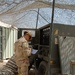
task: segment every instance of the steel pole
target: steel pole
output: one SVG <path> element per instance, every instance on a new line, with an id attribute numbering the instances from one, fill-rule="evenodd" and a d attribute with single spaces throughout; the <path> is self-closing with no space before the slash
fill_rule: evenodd
<path id="1" fill-rule="evenodd" d="M 52 48 L 53 42 L 53 30 L 54 26 L 53 22 L 54 18 L 54 12 L 55 4 L 55 0 L 53 0 L 52 9 L 52 15 L 50 27 L 50 33 L 49 37 L 50 35 L 49 42 L 49 64 L 48 62 L 49 67 L 48 71 L 48 75 L 51 75 L 51 62 L 50 64 L 51 61 L 52 56 L 51 58 L 52 55 L 52 51 L 53 47 Z"/>
<path id="2" fill-rule="evenodd" d="M 36 30 L 38 25 L 39 13 L 39 7 L 38 10 L 36 22 Z"/>

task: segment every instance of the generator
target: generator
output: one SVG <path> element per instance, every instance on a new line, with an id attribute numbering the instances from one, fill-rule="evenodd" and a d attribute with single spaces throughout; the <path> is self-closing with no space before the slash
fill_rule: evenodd
<path id="1" fill-rule="evenodd" d="M 68 37 L 68 41 L 65 42 L 68 42 L 70 38 L 71 41 L 73 39 L 74 41 L 75 33 L 74 35 L 75 26 L 70 25 L 58 24 L 54 24 L 53 31 L 52 45 L 52 49 L 50 52 L 50 35 L 51 37 L 50 32 L 50 25 L 52 24 L 49 24 L 44 26 L 40 28 L 39 27 L 36 31 L 35 29 L 35 38 L 34 36 L 31 42 L 32 48 L 38 50 L 36 54 L 32 54 L 30 58 L 30 68 L 34 65 L 36 70 L 37 70 L 39 75 L 48 75 L 49 70 L 51 73 L 51 75 L 67 74 L 71 74 L 72 70 L 70 73 L 70 67 L 71 69 L 70 65 L 71 61 L 70 63 L 69 58 L 70 60 L 74 60 L 73 57 L 74 59 L 74 55 L 70 57 L 68 56 L 67 58 L 67 54 L 62 54 L 64 53 L 62 52 L 66 53 L 64 52 L 67 51 L 68 55 L 71 54 L 71 51 L 68 50 L 70 50 L 68 44 L 65 45 L 65 48 L 60 47 L 62 46 L 63 43 L 64 46 L 64 42 L 62 43 L 61 43 L 63 38 L 64 40 L 65 38 L 67 39 Z M 19 31 L 21 34 L 22 30 L 23 29 L 18 29 L 21 31 Z M 51 54 L 51 59 L 49 59 L 49 55 Z M 63 58 L 64 55 L 64 58 L 68 60 L 68 61 L 65 60 L 61 58 Z M 68 62 L 69 64 L 69 66 L 65 66 L 67 65 Z M 75 54 L 72 50 L 73 53 L 72 54 Z M 50 70 L 48 67 L 50 66 Z M 73 48 L 74 47 L 70 48 L 73 49 Z M 62 37 L 62 39 L 60 38 Z M 50 62 L 50 65 L 49 64 Z M 66 71 L 67 70 L 69 71 Z"/>
<path id="2" fill-rule="evenodd" d="M 51 59 L 49 60 L 48 54 L 49 56 L 50 47 L 49 49 L 50 45 L 49 43 L 50 41 L 49 42 L 50 37 L 50 24 L 47 25 L 42 27 L 37 30 L 38 33 L 36 35 L 39 37 L 36 37 L 36 41 L 38 38 L 38 42 L 34 45 L 38 45 L 38 50 L 39 50 L 38 54 L 38 58 L 39 58 L 41 59 L 40 63 L 37 62 L 40 60 L 38 59 L 38 61 L 35 62 L 38 64 L 38 68 L 37 67 L 39 74 L 40 75 L 47 75 L 48 70 L 49 72 L 48 68 L 49 64 L 48 66 L 48 62 L 50 62 L 50 67 L 51 73 L 52 75 L 65 74 L 70 74 L 70 69 L 70 67 L 67 66 L 66 65 L 63 69 L 62 66 L 63 66 L 67 63 L 66 62 L 68 63 L 68 61 L 62 61 L 65 59 L 61 59 L 63 55 L 63 54 L 59 52 L 61 52 L 60 47 L 59 40 L 59 36 L 63 37 L 65 39 L 67 37 L 71 37 L 69 38 L 74 37 L 75 37 L 74 30 L 75 30 L 75 26 L 70 25 L 58 24 L 54 24 L 53 32 L 52 45 L 52 49 L 50 55 L 51 53 Z M 64 65 L 62 65 L 63 63 L 61 62 L 64 62 Z M 66 68 L 68 67 L 69 69 L 69 70 Z M 64 56 L 66 57 L 65 53 Z M 70 58 L 69 56 L 68 59 Z M 69 71 L 65 71 L 67 70 L 68 70 Z"/>

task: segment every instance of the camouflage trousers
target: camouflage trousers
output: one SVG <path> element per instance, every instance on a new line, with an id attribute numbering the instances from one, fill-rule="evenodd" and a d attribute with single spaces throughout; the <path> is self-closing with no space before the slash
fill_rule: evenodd
<path id="1" fill-rule="evenodd" d="M 23 61 L 17 61 L 16 63 L 18 67 L 18 75 L 28 75 L 28 66 L 29 66 L 27 61 L 25 60 Z"/>

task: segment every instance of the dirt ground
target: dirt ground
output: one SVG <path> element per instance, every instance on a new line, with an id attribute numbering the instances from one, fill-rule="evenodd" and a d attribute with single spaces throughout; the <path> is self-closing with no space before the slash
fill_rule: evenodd
<path id="1" fill-rule="evenodd" d="M 6 63 L 9 61 L 7 60 L 2 60 L 4 61 L 0 61 L 0 68 L 4 67 L 2 66 L 7 64 Z"/>

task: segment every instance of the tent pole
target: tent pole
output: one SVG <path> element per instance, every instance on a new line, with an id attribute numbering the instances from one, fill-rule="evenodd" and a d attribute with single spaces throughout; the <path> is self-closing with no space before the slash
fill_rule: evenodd
<path id="1" fill-rule="evenodd" d="M 36 24 L 35 33 L 35 37 L 37 37 L 37 29 L 38 25 L 39 13 L 39 7 L 37 13 Z"/>
<path id="2" fill-rule="evenodd" d="M 36 22 L 36 31 L 37 29 L 38 24 L 39 14 L 39 7 L 38 10 Z"/>
<path id="3" fill-rule="evenodd" d="M 49 58 L 48 67 L 49 65 L 48 71 L 48 75 L 52 75 L 51 72 L 51 62 L 52 56 L 52 52 L 53 46 L 52 48 L 53 42 L 53 30 L 54 26 L 53 22 L 54 18 L 54 12 L 55 4 L 55 0 L 53 0 L 52 9 L 52 15 L 50 27 L 50 32 L 49 45 Z"/>

